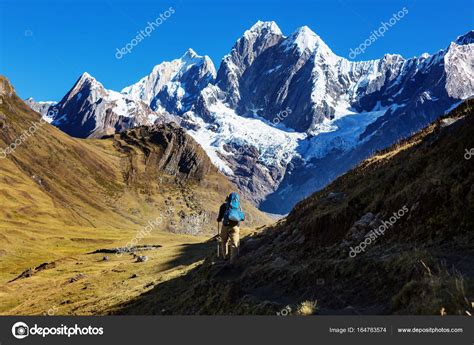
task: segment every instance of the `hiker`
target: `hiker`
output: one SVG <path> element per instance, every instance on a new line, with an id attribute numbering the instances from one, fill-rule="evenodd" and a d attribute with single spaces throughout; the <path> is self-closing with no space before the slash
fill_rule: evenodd
<path id="1" fill-rule="evenodd" d="M 239 228 L 239 222 L 245 220 L 245 216 L 240 206 L 240 198 L 238 194 L 234 192 L 231 192 L 224 203 L 220 206 L 219 213 L 217 220 L 219 229 L 220 222 L 223 221 L 222 229 L 220 233 L 221 243 L 221 254 L 225 261 L 228 257 L 228 242 L 230 242 L 230 263 L 233 264 L 238 254 L 239 244 L 240 239 L 239 236 L 240 229 Z"/>

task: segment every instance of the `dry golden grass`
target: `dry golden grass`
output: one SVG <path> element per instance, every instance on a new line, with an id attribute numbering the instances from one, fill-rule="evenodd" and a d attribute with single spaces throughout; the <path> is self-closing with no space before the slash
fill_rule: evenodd
<path id="1" fill-rule="evenodd" d="M 38 315 L 42 314 L 67 315 L 92 315 L 103 314 L 114 305 L 122 303 L 150 289 L 156 284 L 176 277 L 185 273 L 199 263 L 200 258 L 207 254 L 209 249 L 205 246 L 191 253 L 186 252 L 187 246 L 197 245 L 205 239 L 197 236 L 172 235 L 159 231 L 154 231 L 142 244 L 159 244 L 163 247 L 153 250 L 136 253 L 148 256 L 149 260 L 143 263 L 138 263 L 130 254 L 124 254 L 120 256 L 113 254 L 70 254 L 55 252 L 56 259 L 54 268 L 43 270 L 28 278 L 19 279 L 2 285 L 0 292 L 1 307 L 0 314 L 7 315 Z M 70 279 L 80 274 L 85 274 L 84 278 L 71 283 Z M 101 245 L 88 243 L 83 246 L 96 249 Z M 112 245 L 117 245 L 120 241 L 113 241 Z M 109 257 L 108 261 L 103 260 L 104 255 Z M 72 247 L 67 249 L 72 252 Z"/>
<path id="2" fill-rule="evenodd" d="M 313 315 L 316 313 L 317 307 L 317 301 L 308 301 L 310 300 L 302 302 L 298 305 L 296 313 L 298 315 L 304 316 Z"/>

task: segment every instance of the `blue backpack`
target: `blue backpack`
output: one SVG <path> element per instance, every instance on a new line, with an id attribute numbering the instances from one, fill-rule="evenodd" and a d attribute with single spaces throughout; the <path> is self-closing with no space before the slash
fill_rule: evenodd
<path id="1" fill-rule="evenodd" d="M 243 211 L 241 210 L 240 203 L 240 198 L 238 194 L 234 192 L 229 195 L 229 197 L 227 201 L 226 210 L 224 214 L 224 220 L 227 224 L 229 221 L 234 221 L 238 222 L 243 221 L 245 220 L 245 216 Z"/>

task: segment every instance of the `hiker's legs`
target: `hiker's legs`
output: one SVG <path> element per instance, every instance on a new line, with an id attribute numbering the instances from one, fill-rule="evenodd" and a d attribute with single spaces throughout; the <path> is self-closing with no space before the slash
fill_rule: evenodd
<path id="1" fill-rule="evenodd" d="M 221 236 L 221 252 L 222 258 L 226 258 L 228 254 L 228 245 L 227 245 L 229 238 L 229 232 L 231 228 L 229 226 L 223 225 L 221 231 L 220 238 Z"/>
<path id="2" fill-rule="evenodd" d="M 234 263 L 238 255 L 240 240 L 240 231 L 239 226 L 235 226 L 231 228 L 229 236 L 230 240 L 230 263 Z"/>

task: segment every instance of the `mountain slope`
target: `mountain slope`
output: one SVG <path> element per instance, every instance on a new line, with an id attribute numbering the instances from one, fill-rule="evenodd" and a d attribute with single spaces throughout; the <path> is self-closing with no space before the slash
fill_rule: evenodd
<path id="1" fill-rule="evenodd" d="M 157 286 L 135 300 L 112 309 L 114 313 L 145 314 L 275 314 L 284 310 L 294 314 L 424 314 L 439 315 L 444 310 L 448 315 L 472 313 L 471 301 L 474 291 L 474 161 L 463 157 L 474 145 L 474 101 L 469 100 L 412 137 L 376 154 L 320 191 L 298 203 L 286 218 L 274 226 L 243 240 L 241 255 L 234 268 L 223 268 L 211 257 L 184 277 L 180 277 Z"/>
<path id="2" fill-rule="evenodd" d="M 32 264 L 36 264 L 72 253 L 80 253 L 97 248 L 98 243 L 123 244 L 134 238 L 136 232 L 158 217 L 162 218 L 159 231 L 208 236 L 215 233 L 215 220 L 219 206 L 233 187 L 222 174 L 218 172 L 200 146 L 181 129 L 172 124 L 137 128 L 114 135 L 102 140 L 81 140 L 72 138 L 53 126 L 40 120 L 40 114 L 33 111 L 17 96 L 6 78 L 0 76 L 0 112 L 5 115 L 0 119 L 0 193 L 2 197 L 0 212 L 0 236 L 2 240 L 0 269 L 2 282 L 13 278 Z M 272 221 L 244 200 L 243 206 L 248 216 L 248 226 L 255 226 Z M 7 147 L 17 147 L 9 154 Z M 30 135 L 24 134 L 31 126 Z"/>

